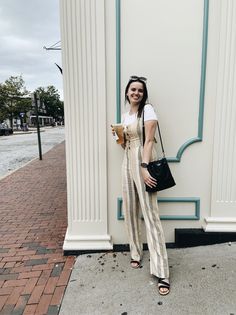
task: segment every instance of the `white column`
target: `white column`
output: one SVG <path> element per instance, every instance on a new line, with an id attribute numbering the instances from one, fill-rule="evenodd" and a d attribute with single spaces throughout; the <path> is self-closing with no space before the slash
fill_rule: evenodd
<path id="1" fill-rule="evenodd" d="M 64 90 L 66 138 L 67 183 L 68 207 L 68 226 L 63 248 L 65 250 L 87 250 L 112 249 L 111 237 L 108 233 L 107 206 L 107 162 L 106 157 L 107 153 L 106 140 L 106 79 L 105 56 L 105 5 L 104 0 L 60 0 L 61 24 L 62 57 Z"/>
<path id="2" fill-rule="evenodd" d="M 206 224 L 205 231 L 236 232 L 236 0 L 220 0 L 210 6 L 210 19 L 212 14 L 219 26 L 215 25 L 216 38 L 217 44 L 215 47 L 215 57 L 219 60 L 215 63 L 218 67 L 216 75 L 217 82 L 216 85 L 216 94 L 215 103 L 216 109 L 214 139 L 212 188 L 211 207 L 211 217 L 205 218 Z M 213 12 L 214 8 L 217 11 Z"/>

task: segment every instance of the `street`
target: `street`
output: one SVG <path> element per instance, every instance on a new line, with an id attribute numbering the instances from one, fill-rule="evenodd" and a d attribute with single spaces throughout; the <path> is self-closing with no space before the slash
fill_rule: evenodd
<path id="1" fill-rule="evenodd" d="M 38 142 L 37 133 L 21 134 L 14 134 L 11 136 L 0 136 L 0 178 L 6 175 L 12 171 L 22 166 L 33 159 L 39 156 L 38 146 Z M 45 153 L 57 144 L 63 141 L 65 137 L 64 127 L 55 127 L 53 128 L 48 128 L 42 129 L 41 135 L 42 153 L 43 154 Z"/>

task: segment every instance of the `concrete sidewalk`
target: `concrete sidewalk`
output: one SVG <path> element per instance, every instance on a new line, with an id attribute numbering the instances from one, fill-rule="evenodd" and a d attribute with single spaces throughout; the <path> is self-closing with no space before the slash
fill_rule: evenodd
<path id="1" fill-rule="evenodd" d="M 29 134 L 33 133 L 37 133 L 37 128 L 35 127 L 31 127 L 27 129 L 29 130 L 27 131 L 14 129 L 13 134 L 14 135 Z M 62 127 L 60 126 L 53 126 L 55 127 L 49 126 L 40 126 L 40 132 L 45 132 L 45 130 L 51 129 L 59 127 Z"/>
<path id="2" fill-rule="evenodd" d="M 129 265 L 130 258 L 127 252 L 80 255 L 77 259 L 61 306 L 60 315 L 154 315 L 158 314 L 169 315 L 236 315 L 236 243 L 225 243 L 216 245 L 179 249 L 168 249 L 170 269 L 171 291 L 169 295 L 163 297 L 158 294 L 156 279 L 149 275 L 149 253 L 145 251 L 141 269 L 132 269 Z"/>

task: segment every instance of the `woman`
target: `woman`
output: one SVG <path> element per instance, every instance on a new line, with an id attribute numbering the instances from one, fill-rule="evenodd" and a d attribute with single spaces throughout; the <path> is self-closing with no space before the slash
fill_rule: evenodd
<path id="1" fill-rule="evenodd" d="M 130 106 L 130 110 L 122 116 L 122 123 L 124 127 L 125 143 L 124 147 L 125 151 L 122 169 L 122 180 L 123 204 L 125 220 L 128 233 L 131 256 L 131 268 L 140 268 L 140 264 L 142 257 L 142 246 L 140 234 L 140 226 L 141 220 L 139 212 L 141 208 L 146 228 L 148 246 L 150 253 L 150 273 L 158 278 L 158 287 L 160 295 L 165 295 L 169 293 L 170 288 L 169 281 L 169 273 L 168 260 L 163 232 L 159 216 L 157 200 L 157 193 L 150 193 L 145 191 L 145 184 L 151 187 L 156 185 L 156 180 L 148 173 L 147 166 L 149 162 L 157 159 L 156 146 L 154 146 L 154 138 L 157 125 L 157 118 L 152 105 L 146 104 L 148 96 L 146 85 L 146 78 L 142 77 L 132 76 L 127 85 L 125 91 L 125 97 Z M 145 129 L 145 141 L 143 145 L 143 120 Z"/>

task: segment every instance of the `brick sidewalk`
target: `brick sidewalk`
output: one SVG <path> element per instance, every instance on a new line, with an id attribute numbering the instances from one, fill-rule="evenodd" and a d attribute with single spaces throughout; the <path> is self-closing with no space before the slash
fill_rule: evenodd
<path id="1" fill-rule="evenodd" d="M 75 256 L 64 257 L 62 247 L 67 224 L 66 201 L 66 178 L 64 141 L 44 155 L 42 161 L 36 160 L 22 168 L 0 181 L 0 307 L 0 314 L 28 315 L 39 314 L 58 314 L 61 302 L 74 262 Z"/>

